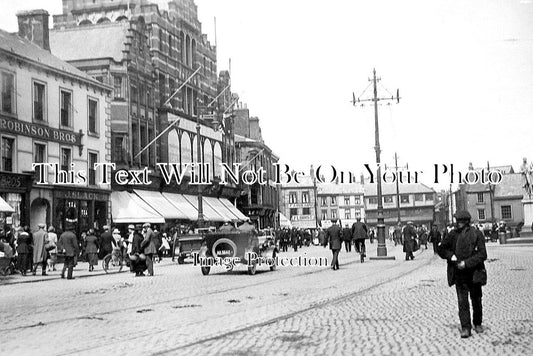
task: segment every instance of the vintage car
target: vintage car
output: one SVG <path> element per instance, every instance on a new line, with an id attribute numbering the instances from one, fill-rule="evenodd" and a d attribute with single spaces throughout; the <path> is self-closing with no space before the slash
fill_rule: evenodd
<path id="1" fill-rule="evenodd" d="M 213 265 L 210 265 L 202 262 L 207 260 L 211 261 L 219 261 L 223 260 L 227 262 L 224 266 L 227 271 L 231 271 L 236 263 L 246 265 L 248 269 L 248 274 L 253 275 L 256 273 L 258 265 L 269 267 L 271 271 L 276 270 L 276 265 L 274 261 L 279 251 L 272 236 L 258 236 L 254 231 L 243 231 L 235 230 L 233 231 L 223 231 L 211 233 L 207 233 L 204 237 L 198 258 L 196 262 L 200 263 L 201 269 L 203 275 L 208 275 Z"/>

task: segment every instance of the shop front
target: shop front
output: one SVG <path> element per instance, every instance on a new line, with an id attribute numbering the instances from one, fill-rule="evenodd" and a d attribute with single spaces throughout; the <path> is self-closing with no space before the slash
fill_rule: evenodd
<path id="1" fill-rule="evenodd" d="M 29 224 L 29 213 L 28 209 L 29 205 L 29 192 L 31 191 L 32 179 L 32 174 L 19 174 L 3 172 L 0 172 L 0 196 L 13 210 L 13 212 L 4 211 L 0 213 L 0 226 L 6 225 L 11 226 L 23 226 Z"/>
<path id="2" fill-rule="evenodd" d="M 55 187 L 53 195 L 54 226 L 64 231 L 68 226 L 73 226 L 78 236 L 84 231 L 93 228 L 98 231 L 102 229 L 108 222 L 108 214 L 109 208 L 110 192 L 95 189 L 81 188 L 72 189 Z"/>

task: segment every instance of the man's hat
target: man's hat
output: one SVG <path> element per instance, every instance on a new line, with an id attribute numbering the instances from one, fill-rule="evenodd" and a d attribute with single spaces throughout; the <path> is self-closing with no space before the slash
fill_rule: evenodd
<path id="1" fill-rule="evenodd" d="M 116 227 L 113 231 L 113 234 L 120 234 L 120 232 Z"/>
<path id="2" fill-rule="evenodd" d="M 471 220 L 471 216 L 469 212 L 465 210 L 458 210 L 454 215 L 454 216 L 458 221 L 461 220 Z"/>
<path id="3" fill-rule="evenodd" d="M 332 223 L 336 223 L 337 221 L 337 219 L 331 219 L 331 220 Z"/>
<path id="4" fill-rule="evenodd" d="M 46 224 L 45 226 L 45 223 L 39 223 L 38 226 L 40 228 L 45 228 Z"/>
<path id="5" fill-rule="evenodd" d="M 144 223 L 143 226 L 144 227 L 150 227 L 151 226 L 150 223 L 146 222 L 148 223 Z"/>
<path id="6" fill-rule="evenodd" d="M 129 226 L 128 224 L 128 229 L 130 229 L 134 230 L 135 228 L 135 226 L 131 224 Z"/>

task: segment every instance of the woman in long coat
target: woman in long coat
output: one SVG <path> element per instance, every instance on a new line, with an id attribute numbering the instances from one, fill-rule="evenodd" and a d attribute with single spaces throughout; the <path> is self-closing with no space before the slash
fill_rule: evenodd
<path id="1" fill-rule="evenodd" d="M 25 276 L 29 265 L 28 260 L 29 262 L 30 250 L 30 246 L 31 242 L 29 234 L 19 227 L 17 231 L 17 253 L 18 255 L 17 260 L 18 268 L 22 275 Z"/>
<path id="2" fill-rule="evenodd" d="M 87 236 L 85 238 L 85 250 L 87 262 L 89 263 L 89 271 L 94 271 L 94 266 L 98 264 L 98 238 L 94 234 L 94 230 L 90 229 Z"/>
<path id="3" fill-rule="evenodd" d="M 408 222 L 403 231 L 403 250 L 406 254 L 405 260 L 409 260 L 409 257 L 412 261 L 414 258 L 413 252 L 414 250 L 414 240 L 417 236 L 416 230 L 412 227 L 412 222 Z"/>

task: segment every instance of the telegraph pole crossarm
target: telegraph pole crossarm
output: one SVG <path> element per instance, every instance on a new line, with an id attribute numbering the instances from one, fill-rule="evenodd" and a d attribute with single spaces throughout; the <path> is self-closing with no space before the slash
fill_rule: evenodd
<path id="1" fill-rule="evenodd" d="M 373 96 L 370 98 L 355 98 L 354 93 L 352 102 L 354 106 L 358 103 L 370 101 L 374 102 L 375 136 L 375 147 L 377 170 L 377 236 L 378 240 L 377 257 L 370 257 L 370 259 L 395 259 L 394 256 L 387 257 L 387 253 L 385 233 L 385 227 L 383 207 L 382 185 L 381 178 L 381 159 L 380 157 L 381 153 L 379 135 L 378 104 L 379 101 L 397 101 L 399 104 L 399 91 L 398 89 L 396 97 L 393 95 L 389 97 L 378 97 L 377 84 L 382 78 L 377 77 L 375 67 L 373 73 L 373 77 L 369 79 L 373 87 Z M 365 90 L 363 94 L 367 91 Z"/>

